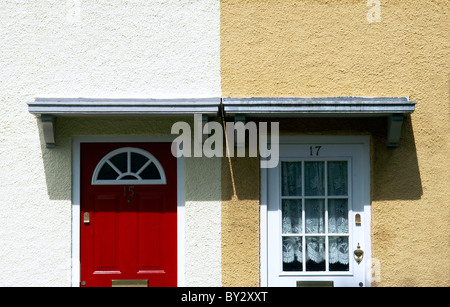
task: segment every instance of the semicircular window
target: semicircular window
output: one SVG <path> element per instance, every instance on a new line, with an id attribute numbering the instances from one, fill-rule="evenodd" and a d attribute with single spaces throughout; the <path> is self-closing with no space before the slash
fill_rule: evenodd
<path id="1" fill-rule="evenodd" d="M 114 185 L 131 184 L 136 185 L 159 184 L 166 184 L 166 179 L 164 171 L 160 163 L 153 155 L 146 151 L 138 148 L 126 147 L 112 151 L 102 158 L 95 168 L 92 179 L 92 185 Z"/>

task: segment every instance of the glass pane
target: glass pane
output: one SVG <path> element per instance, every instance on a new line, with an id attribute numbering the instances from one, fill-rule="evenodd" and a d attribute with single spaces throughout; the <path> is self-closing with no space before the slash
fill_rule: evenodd
<path id="1" fill-rule="evenodd" d="M 303 267 L 302 263 L 303 261 L 302 246 L 302 237 L 283 237 L 283 246 L 282 250 L 283 260 L 283 271 L 302 271 Z"/>
<path id="2" fill-rule="evenodd" d="M 323 199 L 306 199 L 305 202 L 305 221 L 306 233 L 325 233 L 325 208 Z"/>
<path id="3" fill-rule="evenodd" d="M 146 157 L 142 155 L 137 153 L 131 152 L 131 158 L 130 165 L 132 174 L 133 173 L 137 173 L 140 169 L 140 168 L 144 166 L 144 165 L 149 159 Z"/>
<path id="4" fill-rule="evenodd" d="M 305 196 L 320 196 L 324 195 L 324 162 L 305 162 Z"/>
<path id="5" fill-rule="evenodd" d="M 108 163 L 105 163 L 98 174 L 97 179 L 100 180 L 116 180 L 119 175 Z"/>
<path id="6" fill-rule="evenodd" d="M 151 163 L 140 173 L 140 177 L 143 179 L 161 179 L 161 176 L 155 164 L 153 163 Z"/>
<path id="7" fill-rule="evenodd" d="M 328 233 L 348 233 L 349 229 L 348 228 L 348 199 L 328 199 Z"/>
<path id="8" fill-rule="evenodd" d="M 339 237 L 329 237 L 329 271 L 349 271 L 349 254 L 348 237 L 341 236 Z"/>
<path id="9" fill-rule="evenodd" d="M 348 172 L 347 161 L 337 161 L 335 162 L 328 162 L 327 172 L 328 186 L 328 195 L 336 196 L 337 195 L 348 195 Z"/>
<path id="10" fill-rule="evenodd" d="M 325 271 L 325 237 L 306 237 L 306 271 Z"/>
<path id="11" fill-rule="evenodd" d="M 301 179 L 301 162 L 282 162 L 282 196 L 301 196 L 302 192 L 301 190 L 302 186 Z"/>
<path id="12" fill-rule="evenodd" d="M 109 159 L 111 163 L 119 169 L 122 173 L 126 173 L 127 171 L 127 154 L 125 151 L 124 153 L 120 153 Z"/>
<path id="13" fill-rule="evenodd" d="M 291 200 L 283 199 L 282 202 L 282 233 L 285 234 L 298 233 L 302 233 L 302 200 Z"/>

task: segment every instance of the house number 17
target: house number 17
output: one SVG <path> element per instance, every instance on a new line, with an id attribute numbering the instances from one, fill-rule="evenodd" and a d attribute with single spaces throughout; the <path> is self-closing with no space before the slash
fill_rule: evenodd
<path id="1" fill-rule="evenodd" d="M 319 156 L 319 153 L 322 147 L 323 146 L 311 146 L 309 147 L 310 151 L 310 156 Z"/>

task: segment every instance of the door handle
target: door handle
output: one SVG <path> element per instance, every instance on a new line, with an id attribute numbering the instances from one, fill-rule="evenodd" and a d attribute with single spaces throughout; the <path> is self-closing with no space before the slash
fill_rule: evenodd
<path id="1" fill-rule="evenodd" d="M 83 220 L 84 224 L 90 224 L 90 214 L 87 212 L 86 211 L 83 215 Z"/>
<path id="2" fill-rule="evenodd" d="M 364 256 L 364 251 L 360 249 L 360 245 L 358 242 L 357 248 L 358 249 L 354 250 L 354 257 L 358 264 L 361 262 Z"/>

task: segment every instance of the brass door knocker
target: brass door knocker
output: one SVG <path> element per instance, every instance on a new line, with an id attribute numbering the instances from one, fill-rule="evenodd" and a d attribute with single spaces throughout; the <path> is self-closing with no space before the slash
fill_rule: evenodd
<path id="1" fill-rule="evenodd" d="M 358 264 L 362 261 L 364 255 L 364 251 L 360 249 L 360 245 L 358 242 L 357 248 L 354 252 L 354 257 Z"/>

